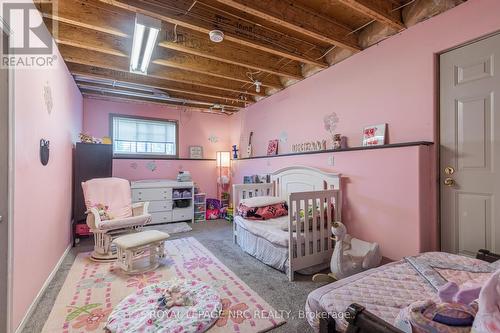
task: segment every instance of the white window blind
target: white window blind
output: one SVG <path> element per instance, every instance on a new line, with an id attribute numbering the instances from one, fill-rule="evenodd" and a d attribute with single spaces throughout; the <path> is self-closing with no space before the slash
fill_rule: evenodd
<path id="1" fill-rule="evenodd" d="M 113 146 L 115 155 L 142 155 L 177 156 L 177 123 L 172 121 L 149 120 L 147 119 L 122 117 L 113 117 Z"/>

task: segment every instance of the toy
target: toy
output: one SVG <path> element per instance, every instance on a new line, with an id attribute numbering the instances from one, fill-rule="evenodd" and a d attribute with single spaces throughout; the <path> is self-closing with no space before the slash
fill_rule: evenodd
<path id="1" fill-rule="evenodd" d="M 334 222 L 331 230 L 336 240 L 333 254 L 330 262 L 331 273 L 327 274 L 317 274 L 313 277 L 313 281 L 318 282 L 336 280 L 349 276 L 379 265 L 382 258 L 378 243 L 372 243 L 351 237 L 347 232 L 345 225 L 340 222 Z"/>
<path id="2" fill-rule="evenodd" d="M 110 208 L 106 205 L 102 204 L 97 204 L 93 206 L 97 209 L 97 210 L 99 214 L 101 221 L 110 220 L 114 219 L 113 218 L 111 214 L 110 214 L 108 210 Z"/>
<path id="3" fill-rule="evenodd" d="M 418 301 L 401 310 L 394 324 L 404 332 L 411 333 L 440 332 L 438 333 L 466 333 L 470 332 L 477 313 L 478 307 L 475 301 L 479 295 L 481 288 L 480 284 L 466 283 L 460 287 L 454 282 L 449 282 L 438 289 L 439 303 L 432 300 Z"/>
<path id="4" fill-rule="evenodd" d="M 206 207 L 207 205 L 206 214 L 206 218 L 207 220 L 211 220 L 218 219 L 220 214 L 221 204 L 220 200 L 216 199 L 210 199 L 210 198 L 206 200 Z"/>
<path id="5" fill-rule="evenodd" d="M 484 284 L 479 295 L 478 305 L 479 303 L 479 309 L 473 324 L 471 333 L 493 333 L 500 332 L 500 270 L 497 270 Z"/>

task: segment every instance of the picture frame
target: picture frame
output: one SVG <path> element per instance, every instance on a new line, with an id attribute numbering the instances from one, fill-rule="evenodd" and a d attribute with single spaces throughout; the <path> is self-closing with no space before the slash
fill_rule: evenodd
<path id="1" fill-rule="evenodd" d="M 382 124 L 375 125 L 363 127 L 363 135 L 362 146 L 377 146 L 386 144 L 386 140 L 387 124 L 386 123 Z"/>
<path id="2" fill-rule="evenodd" d="M 279 140 L 277 139 L 273 139 L 275 140 L 270 140 L 268 144 L 267 155 L 269 156 L 278 155 L 278 148 Z"/>
<path id="3" fill-rule="evenodd" d="M 189 146 L 189 157 L 192 159 L 203 159 L 203 147 L 201 146 Z"/>

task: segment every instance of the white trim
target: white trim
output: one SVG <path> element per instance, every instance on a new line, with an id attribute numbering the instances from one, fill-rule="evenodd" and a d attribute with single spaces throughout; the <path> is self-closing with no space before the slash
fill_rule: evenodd
<path id="1" fill-rule="evenodd" d="M 72 245 L 70 242 L 62 255 L 52 271 L 46 280 L 38 293 L 31 304 L 14 333 L 18 333 L 22 332 L 28 320 L 31 316 L 42 296 L 52 281 L 55 275 L 59 269 L 63 262 L 65 258 L 71 249 Z"/>
<path id="2" fill-rule="evenodd" d="M 13 231 L 14 219 L 14 199 L 15 177 L 15 96 L 15 71 L 12 67 L 8 69 L 9 99 L 9 125 L 8 123 L 9 131 L 9 153 L 8 190 L 8 237 L 7 252 L 8 250 L 7 275 L 7 321 L 6 326 L 7 332 L 13 332 L 13 325 L 12 321 L 13 317 L 13 249 L 14 235 Z M 10 38 L 10 30 L 6 32 Z"/>

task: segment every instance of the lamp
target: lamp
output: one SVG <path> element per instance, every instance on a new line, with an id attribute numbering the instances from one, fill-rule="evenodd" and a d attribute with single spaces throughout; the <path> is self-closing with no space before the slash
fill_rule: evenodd
<path id="1" fill-rule="evenodd" d="M 146 75 L 148 66 L 149 66 L 158 35 L 161 28 L 161 21 L 141 14 L 137 14 L 136 17 L 130 65 L 130 72 Z"/>
<path id="2" fill-rule="evenodd" d="M 230 167 L 230 152 L 228 151 L 220 151 L 216 153 L 217 168 L 218 167 Z"/>
<path id="3" fill-rule="evenodd" d="M 228 191 L 231 177 L 230 178 L 231 173 L 230 169 L 231 163 L 231 153 L 228 151 L 218 151 L 216 154 L 216 165 L 218 170 L 217 189 L 218 198 L 221 202 L 221 207 L 229 206 L 229 195 Z"/>

